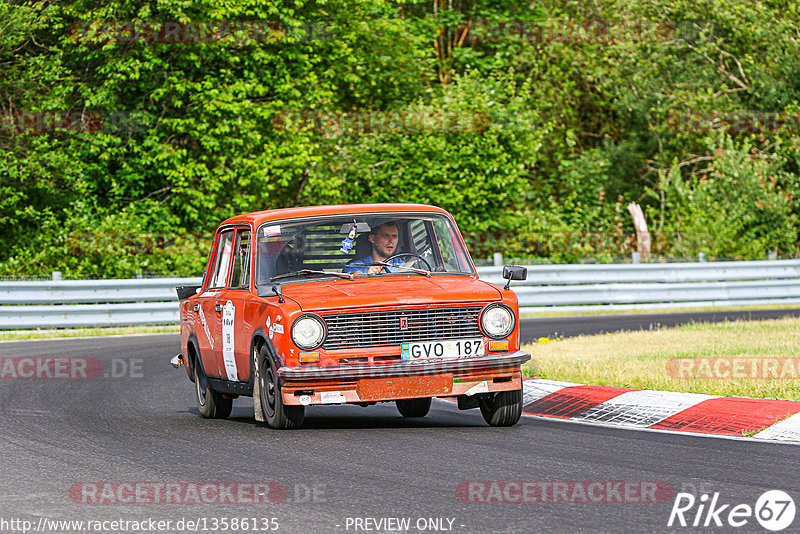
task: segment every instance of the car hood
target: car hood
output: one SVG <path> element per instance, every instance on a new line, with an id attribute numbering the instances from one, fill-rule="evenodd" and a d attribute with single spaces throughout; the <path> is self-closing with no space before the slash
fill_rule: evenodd
<path id="1" fill-rule="evenodd" d="M 434 275 L 429 278 L 419 275 L 391 276 L 351 280 L 341 279 L 283 285 L 283 295 L 297 302 L 304 311 L 327 311 L 337 309 L 352 309 L 388 306 L 407 306 L 475 302 L 499 301 L 502 297 L 499 288 L 495 285 L 465 276 Z"/>

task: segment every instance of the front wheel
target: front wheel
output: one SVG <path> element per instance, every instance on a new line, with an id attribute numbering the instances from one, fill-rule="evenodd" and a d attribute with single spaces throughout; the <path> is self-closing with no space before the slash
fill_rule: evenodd
<path id="1" fill-rule="evenodd" d="M 428 413 L 430 409 L 432 400 L 431 398 L 419 398 L 415 399 L 404 399 L 395 401 L 398 410 L 403 417 L 410 418 L 414 418 L 425 417 Z"/>
<path id="2" fill-rule="evenodd" d="M 284 405 L 282 398 L 280 380 L 277 374 L 277 365 L 268 348 L 265 344 L 259 351 L 259 379 L 260 399 L 263 416 L 268 426 L 274 429 L 292 429 L 300 427 L 304 420 L 304 406 Z"/>
<path id="3" fill-rule="evenodd" d="M 218 418 L 223 419 L 228 417 L 232 410 L 233 399 L 226 399 L 219 393 L 213 390 L 210 386 L 198 358 L 194 362 L 194 377 L 196 397 L 199 412 L 205 418 Z"/>
<path id="4" fill-rule="evenodd" d="M 505 391 L 481 395 L 478 400 L 481 413 L 487 423 L 491 426 L 503 427 L 508 426 L 513 426 L 520 420 L 522 411 L 522 390 Z"/>

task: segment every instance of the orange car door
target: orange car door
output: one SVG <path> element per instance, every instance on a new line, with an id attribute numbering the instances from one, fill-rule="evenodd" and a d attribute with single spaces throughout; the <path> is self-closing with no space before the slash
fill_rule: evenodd
<path id="1" fill-rule="evenodd" d="M 228 277 L 230 270 L 234 242 L 235 230 L 231 228 L 220 232 L 216 245 L 214 262 L 204 290 L 200 296 L 200 317 L 202 333 L 198 333 L 203 362 L 203 366 L 207 376 L 218 378 L 226 378 L 223 368 L 222 351 L 222 309 L 224 305 L 219 303 L 226 290 Z"/>
<path id="2" fill-rule="evenodd" d="M 245 299 L 249 296 L 250 286 L 250 240 L 251 232 L 249 228 L 238 228 L 233 240 L 230 271 L 226 287 L 216 298 L 215 308 L 218 318 L 220 346 L 219 352 L 220 378 L 233 381 L 246 380 L 249 376 L 249 346 L 252 330 L 248 325 L 245 315 Z"/>

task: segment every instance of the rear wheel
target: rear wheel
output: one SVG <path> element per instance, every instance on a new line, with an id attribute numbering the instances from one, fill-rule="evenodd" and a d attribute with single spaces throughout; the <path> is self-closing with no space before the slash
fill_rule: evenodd
<path id="1" fill-rule="evenodd" d="M 282 398 L 280 380 L 277 374 L 277 365 L 267 346 L 263 345 L 259 352 L 259 383 L 261 407 L 264 418 L 268 426 L 275 429 L 293 429 L 301 426 L 304 419 L 304 406 L 284 405 Z"/>
<path id="2" fill-rule="evenodd" d="M 395 401 L 398 410 L 402 416 L 408 418 L 421 417 L 425 417 L 428 413 L 430 409 L 432 400 L 431 398 L 419 398 L 415 399 L 404 399 Z"/>
<path id="3" fill-rule="evenodd" d="M 521 417 L 522 409 L 522 390 L 505 391 L 481 395 L 478 399 L 480 410 L 486 422 L 491 426 L 503 427 L 508 426 L 512 426 L 518 422 Z"/>
<path id="4" fill-rule="evenodd" d="M 218 418 L 223 419 L 228 417 L 232 410 L 233 399 L 229 399 L 223 398 L 221 394 L 213 390 L 210 386 L 201 365 L 199 358 L 196 358 L 193 365 L 196 397 L 199 412 L 205 418 Z"/>

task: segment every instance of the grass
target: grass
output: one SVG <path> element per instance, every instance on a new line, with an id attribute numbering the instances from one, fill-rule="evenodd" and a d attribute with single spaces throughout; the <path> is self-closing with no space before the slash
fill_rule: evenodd
<path id="1" fill-rule="evenodd" d="M 715 395 L 800 400 L 800 368 L 790 378 L 682 379 L 669 375 L 667 364 L 673 358 L 768 358 L 800 357 L 800 318 L 784 318 L 774 320 L 689 324 L 674 328 L 664 328 L 656 330 L 584 336 L 552 341 L 543 338 L 537 343 L 525 345 L 523 349 L 532 354 L 532 360 L 523 367 L 524 375 L 587 384 L 711 394 Z"/>
<path id="2" fill-rule="evenodd" d="M 180 327 L 177 325 L 173 326 L 145 326 L 90 328 L 60 329 L 52 330 L 36 330 L 9 332 L 0 332 L 0 341 L 39 339 L 102 336 L 121 335 L 180 332 Z"/>

